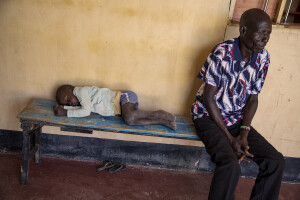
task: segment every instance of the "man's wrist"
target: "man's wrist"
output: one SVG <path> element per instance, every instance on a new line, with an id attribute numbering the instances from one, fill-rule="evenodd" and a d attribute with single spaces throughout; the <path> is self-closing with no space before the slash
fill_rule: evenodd
<path id="1" fill-rule="evenodd" d="M 240 137 L 244 138 L 242 137 L 246 137 L 247 139 L 249 131 L 245 129 L 240 129 L 240 135 L 239 133 Z"/>
<path id="2" fill-rule="evenodd" d="M 241 125 L 240 128 L 241 130 L 245 130 L 250 131 L 251 127 L 246 125 Z"/>

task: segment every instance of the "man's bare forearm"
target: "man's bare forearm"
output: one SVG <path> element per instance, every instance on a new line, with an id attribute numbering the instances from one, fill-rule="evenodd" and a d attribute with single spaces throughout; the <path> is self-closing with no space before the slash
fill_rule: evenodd
<path id="1" fill-rule="evenodd" d="M 214 98 L 215 94 L 218 89 L 217 87 L 207 84 L 206 83 L 204 90 L 204 94 L 203 98 L 204 102 L 204 105 L 210 116 L 216 124 L 223 132 L 225 134 L 229 141 L 233 138 L 232 137 L 224 123 L 219 109 L 216 103 Z"/>
<path id="2" fill-rule="evenodd" d="M 253 118 L 256 112 L 258 105 L 258 95 L 256 94 L 254 95 L 250 95 L 247 101 L 244 111 L 243 116 L 243 120 L 242 125 L 246 126 L 250 126 Z"/>
<path id="3" fill-rule="evenodd" d="M 239 163 L 244 159 L 246 155 L 252 156 L 248 153 L 246 148 L 242 149 L 242 141 L 231 135 L 226 126 L 222 118 L 221 113 L 215 101 L 214 96 L 218 89 L 217 87 L 207 84 L 206 83 L 204 90 L 204 105 L 210 116 L 219 128 L 220 128 L 227 138 L 229 143 L 233 149 L 239 159 Z M 252 112 L 254 107 L 254 106 L 249 105 L 249 117 Z"/>
<path id="4" fill-rule="evenodd" d="M 254 95 L 250 95 L 247 101 L 244 111 L 243 115 L 242 126 L 251 126 L 252 119 L 253 119 L 257 109 L 258 105 L 258 95 L 256 94 Z M 248 132 L 250 131 L 243 129 L 241 129 L 240 133 L 240 137 L 243 138 L 243 137 L 246 138 L 248 137 Z"/>

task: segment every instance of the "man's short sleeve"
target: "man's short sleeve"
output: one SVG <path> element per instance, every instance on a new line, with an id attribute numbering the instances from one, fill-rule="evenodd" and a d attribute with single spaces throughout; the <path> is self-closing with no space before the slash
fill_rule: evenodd
<path id="1" fill-rule="evenodd" d="M 267 55 L 261 61 L 261 63 L 259 69 L 257 73 L 256 80 L 253 84 L 251 88 L 251 94 L 259 94 L 261 92 L 264 82 L 265 81 L 269 66 L 270 62 L 270 57 L 268 53 L 266 53 Z"/>
<path id="2" fill-rule="evenodd" d="M 216 50 L 218 51 L 214 51 L 209 55 L 197 77 L 201 79 L 206 83 L 210 84 L 210 85 L 218 87 L 220 84 L 223 71 L 222 68 L 222 59 L 224 54 L 225 53 L 220 50 Z"/>

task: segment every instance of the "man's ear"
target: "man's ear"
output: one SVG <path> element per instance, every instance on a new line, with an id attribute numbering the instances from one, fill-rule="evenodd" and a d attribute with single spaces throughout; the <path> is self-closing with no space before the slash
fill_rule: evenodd
<path id="1" fill-rule="evenodd" d="M 247 31 L 247 27 L 243 25 L 241 27 L 240 25 L 239 32 L 240 30 L 240 35 L 243 36 L 245 35 Z"/>

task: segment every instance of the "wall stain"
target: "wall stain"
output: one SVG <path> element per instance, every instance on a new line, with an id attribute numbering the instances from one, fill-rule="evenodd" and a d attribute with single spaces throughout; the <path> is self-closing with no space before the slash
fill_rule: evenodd
<path id="1" fill-rule="evenodd" d="M 151 19 L 151 21 L 157 21 L 166 22 L 170 23 L 175 22 L 177 23 L 183 20 L 183 16 L 182 10 L 166 10 L 163 12 L 159 12 L 156 10 L 154 10 L 142 8 L 135 9 L 131 8 L 114 8 L 110 10 L 112 11 L 112 12 L 120 15 L 124 17 L 130 17 L 130 18 L 134 17 L 136 18 L 137 17 L 147 19 Z"/>
<path id="2" fill-rule="evenodd" d="M 122 9 L 122 14 L 126 16 L 132 17 L 138 15 L 138 12 L 137 11 L 130 8 L 128 8 L 123 10 Z"/>
<path id="3" fill-rule="evenodd" d="M 100 46 L 100 41 L 92 40 L 88 40 L 87 43 L 87 45 L 90 51 L 94 52 L 98 52 L 100 48 L 101 44 Z"/>
<path id="4" fill-rule="evenodd" d="M 67 5 L 72 6 L 74 4 L 73 0 L 63 0 L 63 2 Z"/>

